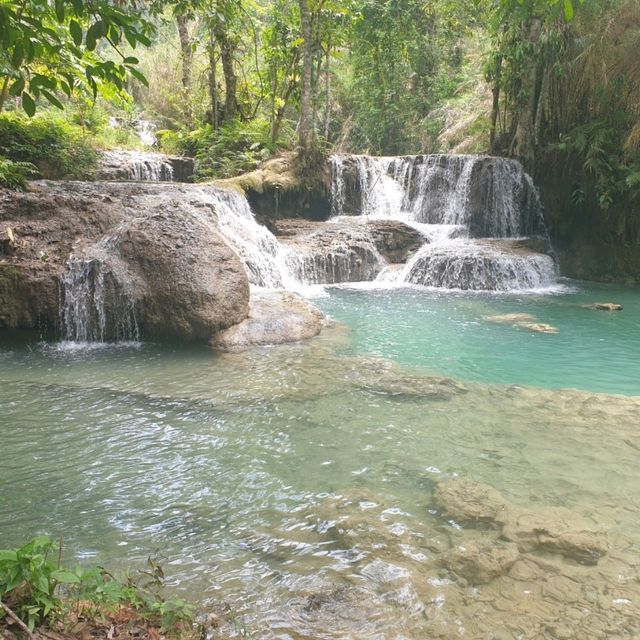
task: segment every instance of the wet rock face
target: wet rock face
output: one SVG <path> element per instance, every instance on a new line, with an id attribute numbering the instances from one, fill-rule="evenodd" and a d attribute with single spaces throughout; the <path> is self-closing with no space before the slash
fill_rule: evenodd
<path id="1" fill-rule="evenodd" d="M 439 245 L 427 245 L 419 251 L 409 264 L 406 280 L 414 284 L 468 290 L 494 290 L 531 289 L 547 287 L 556 281 L 557 275 L 553 260 L 550 256 L 533 252 L 511 240 L 477 240 L 464 243 L 455 242 Z"/>
<path id="2" fill-rule="evenodd" d="M 441 155 L 411 156 L 379 159 L 348 155 L 335 157 L 332 165 L 334 190 L 333 215 L 357 216 L 367 212 L 367 205 L 373 191 L 382 178 L 380 171 L 394 178 L 403 192 L 402 207 L 411 212 L 415 221 L 433 224 L 452 223 L 468 225 L 472 237 L 517 237 L 544 234 L 540 205 L 534 185 L 517 161 L 487 156 Z M 450 211 L 453 202 L 455 211 Z"/>
<path id="3" fill-rule="evenodd" d="M 0 329 L 10 329 L 25 328 L 32 329 L 49 327 L 54 325 L 57 319 L 58 311 L 58 285 L 56 275 L 43 268 L 24 266 L 17 266 L 0 263 Z"/>
<path id="4" fill-rule="evenodd" d="M 367 225 L 377 249 L 390 263 L 404 263 L 412 253 L 425 243 L 425 238 L 414 228 L 399 221 L 391 220 L 370 220 Z"/>
<path id="5" fill-rule="evenodd" d="M 170 213 L 157 211 L 145 217 L 135 219 L 119 230 L 115 236 L 123 258 L 142 284 L 138 290 L 139 298 L 137 304 L 139 321 L 149 335 L 179 336 L 186 339 L 206 341 L 216 332 L 242 321 L 248 313 L 249 288 L 247 278 L 240 260 L 217 231 L 213 223 L 198 219 L 178 209 Z"/>
<path id="6" fill-rule="evenodd" d="M 41 324 L 53 328 L 57 326 L 62 296 L 58 295 L 58 281 L 69 271 L 68 258 L 72 254 L 90 265 L 95 261 L 101 265 L 105 286 L 105 313 L 113 318 L 110 301 L 127 297 L 135 307 L 136 319 L 143 336 L 157 335 L 207 341 L 215 333 L 243 320 L 248 312 L 249 287 L 245 269 L 237 256 L 218 231 L 216 209 L 194 186 L 127 183 L 35 182 L 27 193 L 0 192 L 0 235 L 6 235 L 6 229 L 11 227 L 16 247 L 12 256 L 0 257 L 0 290 L 4 311 L 0 312 L 0 328 L 32 328 Z M 104 339 L 118 339 L 106 321 Z"/>
<path id="7" fill-rule="evenodd" d="M 188 182 L 192 182 L 195 168 L 194 159 L 175 156 L 170 156 L 158 153 L 120 150 L 103 152 L 96 179 L 108 181 L 127 181 Z"/>
<path id="8" fill-rule="evenodd" d="M 251 296 L 248 317 L 240 323 L 217 334 L 211 341 L 212 346 L 222 349 L 240 349 L 254 346 L 286 343 L 310 338 L 319 334 L 325 323 L 324 314 L 314 305 L 295 293 L 278 291 L 254 291 Z"/>
<path id="9" fill-rule="evenodd" d="M 425 238 L 415 229 L 399 221 L 377 221 L 343 220 L 329 224 L 287 219 L 276 222 L 275 232 L 279 239 L 295 249 L 295 258 L 291 258 L 289 266 L 304 282 L 316 284 L 330 284 L 342 282 L 373 281 L 387 264 L 403 262 L 425 242 Z"/>

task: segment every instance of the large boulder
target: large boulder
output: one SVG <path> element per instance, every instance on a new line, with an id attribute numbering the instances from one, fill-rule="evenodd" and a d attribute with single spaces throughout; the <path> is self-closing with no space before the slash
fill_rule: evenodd
<path id="1" fill-rule="evenodd" d="M 217 334 L 211 341 L 212 346 L 222 349 L 239 349 L 254 346 L 292 342 L 314 337 L 319 334 L 325 323 L 325 317 L 317 307 L 297 294 L 291 292 L 256 290 L 251 297 L 248 317 L 244 321 Z"/>
<path id="2" fill-rule="evenodd" d="M 219 331 L 243 320 L 248 312 L 249 288 L 245 267 L 219 231 L 217 201 L 208 188 L 185 184 L 49 182 L 31 182 L 28 193 L 17 193 L 0 190 L 0 238 L 8 240 L 0 244 L 0 328 L 54 328 L 61 322 L 65 330 L 74 319 L 82 330 L 67 332 L 69 339 L 118 339 L 123 337 L 122 324 L 136 325 L 143 336 L 166 336 L 206 341 Z M 102 303 L 103 309 L 83 309 L 73 285 L 78 284 L 80 278 L 90 305 Z M 97 334 L 84 327 L 100 321 L 101 325 Z"/>
<path id="3" fill-rule="evenodd" d="M 217 230 L 213 221 L 195 217 L 179 209 L 173 211 L 157 210 L 144 217 L 134 219 L 120 228 L 114 237 L 122 257 L 141 284 L 138 290 L 136 303 L 138 320 L 147 334 L 173 336 L 194 340 L 207 341 L 217 332 L 242 321 L 248 314 L 249 285 L 242 263 Z"/>

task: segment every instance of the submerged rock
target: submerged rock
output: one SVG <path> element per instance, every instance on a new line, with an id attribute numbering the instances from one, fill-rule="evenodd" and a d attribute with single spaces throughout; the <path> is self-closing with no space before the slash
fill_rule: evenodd
<path id="1" fill-rule="evenodd" d="M 483 318 L 489 322 L 503 324 L 532 323 L 537 321 L 536 316 L 526 313 L 510 313 L 504 314 L 486 316 Z"/>
<path id="2" fill-rule="evenodd" d="M 619 311 L 623 310 L 623 306 L 621 304 L 609 302 L 594 302 L 594 303 L 583 305 L 583 308 L 595 310 L 610 311 Z"/>
<path id="3" fill-rule="evenodd" d="M 539 322 L 534 315 L 526 313 L 512 313 L 508 314 L 485 316 L 484 319 L 490 322 L 502 324 L 509 324 L 515 327 L 524 329 L 535 332 L 555 334 L 559 332 L 557 328 L 549 324 Z"/>
<path id="4" fill-rule="evenodd" d="M 473 526 L 480 524 L 494 528 L 498 528 L 507 521 L 508 513 L 508 506 L 506 501 L 499 492 L 492 487 L 463 478 L 453 478 L 438 483 L 433 496 L 436 505 L 445 515 L 461 523 L 466 523 Z"/>
<path id="5" fill-rule="evenodd" d="M 540 333 L 555 334 L 559 333 L 558 329 L 552 325 L 544 323 L 532 322 L 518 322 L 514 326 L 528 330 L 534 332 Z"/>
<path id="6" fill-rule="evenodd" d="M 595 565 L 602 556 L 608 552 L 607 536 L 593 524 L 570 510 L 558 507 L 550 507 L 544 509 L 521 512 L 513 515 L 504 526 L 501 537 L 517 544 L 521 552 L 542 551 L 556 553 L 585 565 Z"/>
<path id="7" fill-rule="evenodd" d="M 466 542 L 455 547 L 445 555 L 443 562 L 446 567 L 472 584 L 485 584 L 502 575 L 506 575 L 511 568 L 520 557 L 520 553 L 517 545 L 511 542 L 491 541 L 476 541 Z"/>
<path id="8" fill-rule="evenodd" d="M 432 376 L 411 376 L 395 370 L 391 369 L 374 372 L 370 379 L 365 373 L 362 381 L 357 384 L 362 388 L 376 393 L 420 399 L 447 400 L 456 395 L 467 393 L 466 387 L 452 378 Z"/>
<path id="9" fill-rule="evenodd" d="M 242 322 L 215 335 L 211 341 L 212 346 L 224 349 L 244 348 L 253 346 L 284 343 L 297 341 L 318 335 L 325 323 L 324 314 L 314 305 L 297 294 L 289 292 L 261 290 L 252 292 L 248 317 Z"/>

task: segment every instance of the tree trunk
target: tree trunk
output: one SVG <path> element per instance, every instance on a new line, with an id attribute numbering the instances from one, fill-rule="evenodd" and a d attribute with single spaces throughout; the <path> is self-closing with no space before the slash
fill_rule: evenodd
<path id="1" fill-rule="evenodd" d="M 2 87 L 0 89 L 0 112 L 3 110 L 6 99 L 8 95 L 8 90 L 9 78 L 8 76 L 3 79 Z"/>
<path id="2" fill-rule="evenodd" d="M 492 153 L 496 153 L 496 131 L 499 113 L 500 87 L 502 64 L 502 55 L 496 57 L 494 73 L 492 93 L 492 105 L 490 125 L 490 149 Z"/>
<path id="3" fill-rule="evenodd" d="M 234 67 L 234 45 L 228 36 L 223 25 L 217 21 L 215 28 L 215 37 L 220 46 L 222 64 L 225 83 L 224 121 L 232 120 L 236 116 L 237 110 L 237 95 L 236 91 L 237 85 L 237 78 Z"/>
<path id="4" fill-rule="evenodd" d="M 209 66 L 209 93 L 211 109 L 211 123 L 216 132 L 219 128 L 219 102 L 216 71 L 217 61 L 215 53 L 215 39 L 213 29 L 209 28 L 209 44 L 208 48 Z"/>
<path id="5" fill-rule="evenodd" d="M 192 119 L 191 98 L 191 82 L 193 53 L 192 44 L 188 28 L 188 19 L 183 13 L 176 16 L 177 27 L 180 43 L 182 58 L 182 83 L 184 98 L 184 112 L 187 123 L 191 123 Z"/>
<path id="6" fill-rule="evenodd" d="M 299 4 L 301 23 L 301 33 L 303 40 L 303 62 L 302 85 L 300 115 L 298 130 L 299 136 L 299 146 L 302 153 L 308 152 L 311 147 L 310 127 L 311 115 L 311 94 L 312 72 L 312 34 L 310 14 L 307 0 L 299 0 Z"/>
<path id="7" fill-rule="evenodd" d="M 321 55 L 318 55 L 316 64 L 315 75 L 315 83 L 313 86 L 313 103 L 311 131 L 312 138 L 315 142 L 316 136 L 319 101 L 320 80 L 322 69 L 322 64 L 323 60 Z"/>
<path id="8" fill-rule="evenodd" d="M 331 115 L 331 86 L 330 63 L 330 43 L 328 43 L 325 53 L 325 110 L 324 133 L 325 140 L 328 140 Z"/>

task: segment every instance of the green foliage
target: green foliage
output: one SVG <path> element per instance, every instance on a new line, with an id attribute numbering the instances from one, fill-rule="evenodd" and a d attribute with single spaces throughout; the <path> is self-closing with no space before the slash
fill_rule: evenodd
<path id="1" fill-rule="evenodd" d="M 90 178 L 96 169 L 98 156 L 91 143 L 91 139 L 80 127 L 52 114 L 42 114 L 32 119 L 28 119 L 15 113 L 0 114 L 0 155 L 14 162 L 29 163 L 34 164 L 45 177 L 54 178 Z"/>
<path id="2" fill-rule="evenodd" d="M 196 180 L 231 177 L 254 169 L 276 151 L 277 147 L 271 140 L 269 123 L 266 118 L 257 118 L 249 122 L 235 120 L 226 123 L 216 130 L 209 124 L 189 133 L 180 133 L 165 131 L 159 132 L 161 148 L 171 152 L 185 153 L 196 157 Z"/>
<path id="3" fill-rule="evenodd" d="M 161 595 L 164 579 L 163 571 L 156 561 L 150 558 L 145 569 L 135 578 L 128 577 L 123 581 L 119 581 L 101 567 L 66 569 L 59 566 L 60 548 L 47 536 L 38 536 L 17 550 L 0 550 L 0 596 L 32 631 L 38 625 L 53 619 L 64 619 L 65 614 L 77 602 L 89 602 L 94 606 L 96 617 L 105 611 L 115 611 L 121 606 L 128 606 L 138 611 L 146 618 L 160 623 L 166 630 L 181 623 L 190 623 L 192 616 L 192 608 L 183 600 L 165 600 Z M 0 621 L 5 614 L 0 609 Z"/>
<path id="4" fill-rule="evenodd" d="M 78 0 L 3 0 L 0 6 L 0 110 L 8 95 L 20 98 L 23 110 L 30 116 L 34 116 L 39 98 L 62 110 L 61 95 L 69 98 L 77 87 L 85 89 L 95 98 L 100 91 L 124 91 L 127 78 L 132 77 L 143 83 L 147 81 L 137 69 L 138 59 L 123 52 L 123 46 L 127 44 L 134 49 L 139 44 L 149 46 L 153 27 L 149 21 L 142 18 L 135 6 L 107 0 L 95 0 L 89 3 Z M 119 58 L 117 62 L 104 55 L 107 50 L 115 52 Z"/>
<path id="5" fill-rule="evenodd" d="M 26 624 L 31 631 L 49 616 L 59 611 L 61 607 L 61 600 L 55 595 L 56 587 L 60 584 L 70 584 L 80 582 L 76 575 L 58 568 L 55 560 L 56 546 L 48 537 L 36 537 L 18 550 L 0 550 L 0 598 L 4 601 L 10 601 L 16 613 Z M 4 613 L 0 610 L 0 616 Z"/>
<path id="6" fill-rule="evenodd" d="M 34 165 L 28 162 L 16 162 L 0 156 L 0 186 L 19 191 L 24 190 L 26 180 L 38 175 L 38 170 Z"/>

